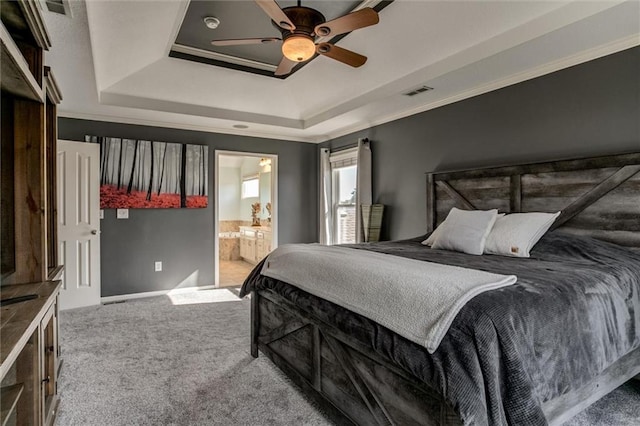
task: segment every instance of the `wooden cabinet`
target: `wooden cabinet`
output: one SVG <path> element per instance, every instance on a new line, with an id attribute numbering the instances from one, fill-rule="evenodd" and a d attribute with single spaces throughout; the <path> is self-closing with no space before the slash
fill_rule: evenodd
<path id="1" fill-rule="evenodd" d="M 272 244 L 272 232 L 270 227 L 250 227 L 240 226 L 240 256 L 246 261 L 253 264 L 257 264 L 259 262 L 270 253 Z"/>
<path id="2" fill-rule="evenodd" d="M 54 421 L 57 404 L 57 374 L 59 362 L 57 299 L 60 288 L 58 279 L 62 272 L 57 253 L 56 178 L 57 105 L 62 98 L 51 69 L 44 66 L 44 51 L 50 47 L 49 37 L 44 26 L 40 10 L 42 2 L 33 0 L 0 1 L 1 94 L 0 171 L 0 245 L 1 249 L 0 298 L 4 301 L 28 296 L 26 300 L 0 307 L 0 370 L 2 410 L 0 416 L 0 425 L 51 425 Z"/>
<path id="3" fill-rule="evenodd" d="M 53 303 L 48 309 L 44 315 L 40 323 L 40 327 L 41 339 L 43 343 L 41 350 L 41 375 L 42 393 L 41 398 L 43 407 L 42 416 L 45 425 L 52 425 L 53 423 L 58 402 L 57 390 L 58 364 L 59 359 L 58 354 L 59 348 L 58 344 L 57 303 Z"/>
<path id="4" fill-rule="evenodd" d="M 241 235 L 240 240 L 240 255 L 244 260 L 250 259 L 254 259 L 255 255 L 253 246 L 254 238 L 246 235 Z"/>
<path id="5" fill-rule="evenodd" d="M 260 260 L 264 257 L 265 253 L 265 242 L 263 238 L 259 239 L 256 239 L 256 247 L 255 256 L 256 262 Z"/>
<path id="6" fill-rule="evenodd" d="M 259 262 L 271 252 L 271 243 L 272 239 L 270 230 L 269 232 L 260 232 L 256 241 L 256 249 L 255 258 L 256 262 Z"/>
<path id="7" fill-rule="evenodd" d="M 57 299 L 60 287 L 60 281 L 49 281 L 40 283 L 2 286 L 2 299 L 33 295 L 38 296 L 33 299 L 1 307 L 2 323 L 0 330 L 0 369 L 2 397 L 2 410 L 0 425 L 53 425 L 58 403 L 57 390 L 57 380 L 59 361 Z"/>

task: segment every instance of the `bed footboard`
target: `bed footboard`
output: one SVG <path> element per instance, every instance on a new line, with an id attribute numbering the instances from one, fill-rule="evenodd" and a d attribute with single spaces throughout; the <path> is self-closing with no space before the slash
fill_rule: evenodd
<path id="1" fill-rule="evenodd" d="M 336 329 L 321 322 L 279 295 L 269 290 L 252 292 L 251 352 L 254 357 L 258 357 L 258 349 L 266 355 L 328 413 L 340 424 L 381 425 L 461 425 L 460 417 L 444 400 L 441 395 L 400 368 L 385 360 L 368 348 Z"/>

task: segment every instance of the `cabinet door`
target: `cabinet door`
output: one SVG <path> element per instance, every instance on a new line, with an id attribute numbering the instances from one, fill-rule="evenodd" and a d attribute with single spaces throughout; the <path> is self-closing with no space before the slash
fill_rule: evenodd
<path id="1" fill-rule="evenodd" d="M 256 262 L 258 262 L 264 258 L 265 254 L 265 243 L 263 239 L 258 239 L 256 245 L 256 259 L 255 257 Z"/>
<path id="2" fill-rule="evenodd" d="M 44 408 L 42 400 L 41 371 L 42 371 L 40 350 L 42 346 L 40 327 L 37 327 L 18 356 L 15 362 L 15 383 L 23 384 L 24 388 L 21 395 L 17 401 L 16 412 L 15 416 L 17 425 L 30 425 L 38 426 L 43 424 L 43 418 L 42 413 Z M 7 419 L 3 412 L 2 420 L 3 424 Z"/>
<path id="3" fill-rule="evenodd" d="M 41 382 L 42 388 L 41 393 L 44 404 L 43 408 L 44 410 L 42 414 L 46 424 L 52 424 L 53 416 L 52 411 L 57 403 L 57 372 L 58 362 L 57 343 L 58 339 L 57 332 L 56 304 L 53 304 L 45 315 L 41 323 L 41 338 L 43 343 L 42 352 L 42 373 Z"/>
<path id="4" fill-rule="evenodd" d="M 251 262 L 255 262 L 256 246 L 256 242 L 254 239 L 250 239 L 247 243 L 247 255 L 246 259 L 250 261 Z"/>
<path id="5" fill-rule="evenodd" d="M 240 255 L 242 258 L 246 258 L 247 256 L 247 239 L 243 237 L 241 238 L 240 239 Z"/>
<path id="6" fill-rule="evenodd" d="M 272 248 L 272 243 L 271 234 L 269 233 L 270 234 L 265 234 L 264 245 L 264 256 L 266 256 L 271 252 Z"/>

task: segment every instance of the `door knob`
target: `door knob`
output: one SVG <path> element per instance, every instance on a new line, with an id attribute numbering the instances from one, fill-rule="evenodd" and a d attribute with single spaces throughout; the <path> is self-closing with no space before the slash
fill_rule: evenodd
<path id="1" fill-rule="evenodd" d="M 91 230 L 91 234 L 93 235 L 97 235 L 99 232 L 100 231 L 93 229 L 95 230 Z"/>

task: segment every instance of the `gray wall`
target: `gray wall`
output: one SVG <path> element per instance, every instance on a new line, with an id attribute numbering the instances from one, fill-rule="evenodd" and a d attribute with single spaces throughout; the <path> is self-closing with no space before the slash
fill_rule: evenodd
<path id="1" fill-rule="evenodd" d="M 214 153 L 215 149 L 273 154 L 278 155 L 278 191 L 279 199 L 278 234 L 279 244 L 317 241 L 317 145 L 202 132 L 93 121 L 59 118 L 59 139 L 83 141 L 85 135 L 106 136 L 180 143 L 205 144 L 209 146 L 209 206 L 205 209 L 129 209 L 129 220 L 117 220 L 113 209 L 105 210 L 105 216 L 101 223 L 101 271 L 102 297 L 106 296 L 171 289 L 177 286 L 211 285 L 214 281 L 214 195 Z M 163 272 L 154 272 L 154 263 L 157 259 L 163 262 Z"/>
<path id="2" fill-rule="evenodd" d="M 373 201 L 387 205 L 383 227 L 383 239 L 407 238 L 424 233 L 426 220 L 425 173 L 429 172 L 593 156 L 604 154 L 640 151 L 640 47 L 619 53 L 466 100 L 378 126 L 327 142 L 322 145 L 334 148 L 352 144 L 360 137 L 368 137 L 372 142 L 373 168 Z"/>

